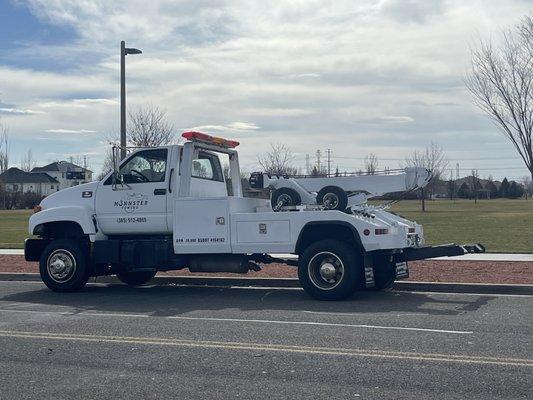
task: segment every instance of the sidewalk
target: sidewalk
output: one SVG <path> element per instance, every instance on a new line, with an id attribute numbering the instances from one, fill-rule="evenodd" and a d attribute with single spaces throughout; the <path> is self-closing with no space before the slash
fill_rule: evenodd
<path id="1" fill-rule="evenodd" d="M 533 262 L 533 254 L 497 253 L 483 253 L 477 254 L 467 254 L 462 256 L 442 257 L 431 259 L 437 261 L 493 261 L 516 262 Z M 22 249 L 0 249 L 0 255 L 23 255 L 24 253 Z M 272 256 L 283 258 L 292 259 L 296 258 L 296 256 L 291 254 L 276 254 Z"/>

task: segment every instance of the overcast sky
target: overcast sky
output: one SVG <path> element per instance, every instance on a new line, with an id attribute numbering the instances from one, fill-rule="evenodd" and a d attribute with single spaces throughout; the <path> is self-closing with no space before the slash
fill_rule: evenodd
<path id="1" fill-rule="evenodd" d="M 108 134 L 119 130 L 119 40 L 143 50 L 143 55 L 127 56 L 128 107 L 149 102 L 166 110 L 179 138 L 182 131 L 193 128 L 241 141 L 241 162 L 247 171 L 258 169 L 255 157 L 273 142 L 285 142 L 296 154 L 295 165 L 304 169 L 306 152 L 314 159 L 316 150 L 332 149 L 333 165 L 342 170 L 360 169 L 365 155 L 373 151 L 380 160 L 380 166 L 394 168 L 413 150 L 422 149 L 434 141 L 444 148 L 452 166 L 459 162 L 462 176 L 475 166 L 483 176 L 519 178 L 528 174 L 509 142 L 473 104 L 462 83 L 469 63 L 469 49 L 479 37 L 498 37 L 502 28 L 514 25 L 531 10 L 532 2 L 523 0 L 447 1 L 433 0 L 334 1 L 136 0 L 4 0 L 0 2 L 0 118 L 10 128 L 11 164 L 17 165 L 30 147 L 40 164 L 74 155 L 87 155 L 92 170 L 99 172 Z"/>

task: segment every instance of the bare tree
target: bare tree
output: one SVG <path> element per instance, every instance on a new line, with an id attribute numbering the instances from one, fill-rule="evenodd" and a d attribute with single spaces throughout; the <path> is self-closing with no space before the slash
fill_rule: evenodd
<path id="1" fill-rule="evenodd" d="M 294 159 L 294 155 L 289 147 L 284 144 L 278 143 L 270 144 L 271 149 L 263 155 L 259 155 L 257 158 L 259 164 L 265 173 L 276 175 L 287 175 L 289 176 L 297 174 L 297 169 L 292 164 Z"/>
<path id="2" fill-rule="evenodd" d="M 524 190 L 526 201 L 529 195 L 530 198 L 531 197 L 533 196 L 533 181 L 530 176 L 525 176 L 522 178 L 522 182 L 521 182 L 524 188 Z"/>
<path id="3" fill-rule="evenodd" d="M 174 128 L 172 124 L 167 121 L 166 111 L 149 104 L 140 107 L 129 112 L 129 118 L 127 128 L 127 134 L 128 140 L 133 146 L 144 147 L 155 147 L 169 144 L 174 141 Z"/>
<path id="4" fill-rule="evenodd" d="M 127 139 L 128 145 L 139 147 L 156 147 L 171 144 L 176 142 L 174 136 L 174 128 L 167 118 L 166 111 L 150 104 L 146 104 L 137 108 L 130 112 L 128 116 L 127 133 Z M 110 148 L 105 154 L 101 171 L 99 178 L 104 176 L 113 169 L 113 156 Z M 109 143 L 114 145 L 119 143 L 118 132 L 114 132 L 104 136 Z"/>
<path id="5" fill-rule="evenodd" d="M 503 33 L 503 43 L 497 48 L 489 41 L 480 40 L 479 48 L 472 51 L 472 69 L 465 81 L 468 89 L 472 95 L 476 105 L 490 117 L 514 146 L 533 177 L 533 156 L 532 141 L 533 119 L 533 16 L 527 16 L 514 28 Z"/>
<path id="6" fill-rule="evenodd" d="M 28 149 L 27 153 L 26 154 L 21 160 L 21 169 L 26 172 L 29 172 L 35 167 L 36 163 L 35 159 L 33 157 L 33 153 L 31 149 Z"/>
<path id="7" fill-rule="evenodd" d="M 432 196 L 434 193 L 436 184 L 442 177 L 448 165 L 448 161 L 446 159 L 445 154 L 441 146 L 433 142 L 423 151 L 414 150 L 405 162 L 406 166 L 415 167 L 420 167 L 425 168 L 431 171 L 432 175 L 431 181 L 428 185 L 428 187 Z M 426 210 L 425 205 L 425 201 L 427 193 L 427 188 L 421 188 L 420 192 L 422 203 L 422 211 Z"/>
<path id="8" fill-rule="evenodd" d="M 97 180 L 101 180 L 102 179 L 114 168 L 113 163 L 113 159 L 112 148 L 107 148 L 105 152 L 105 153 L 100 174 L 98 174 L 97 179 Z"/>
<path id="9" fill-rule="evenodd" d="M 369 153 L 365 158 L 364 162 L 366 173 L 372 175 L 377 171 L 379 164 L 379 162 L 377 156 L 373 153 Z"/>

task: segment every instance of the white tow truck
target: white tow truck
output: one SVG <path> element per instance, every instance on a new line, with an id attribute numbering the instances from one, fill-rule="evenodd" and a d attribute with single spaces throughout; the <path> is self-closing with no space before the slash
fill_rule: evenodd
<path id="1" fill-rule="evenodd" d="M 297 266 L 300 283 L 309 295 L 322 300 L 341 300 L 358 290 L 388 288 L 397 280 L 408 277 L 408 261 L 440 256 L 448 256 L 485 251 L 482 245 L 460 245 L 424 246 L 423 227 L 381 207 L 367 204 L 365 199 L 385 192 L 413 190 L 428 183 L 431 174 L 425 169 L 410 169 L 396 174 L 346 177 L 296 178 L 275 177 L 260 173 L 251 174 L 251 187 L 273 189 L 271 200 L 243 197 L 236 142 L 196 132 L 187 132 L 182 135 L 188 140 L 183 144 L 135 150 L 100 181 L 84 184 L 54 193 L 43 200 L 29 220 L 29 233 L 38 237 L 25 240 L 25 256 L 27 261 L 39 261 L 42 280 L 52 290 L 62 292 L 75 291 L 82 288 L 92 276 L 116 274 L 122 282 L 132 285 L 141 285 L 150 281 L 158 271 L 188 269 L 193 272 L 227 272 L 242 273 L 260 269 L 261 264 L 281 262 Z M 229 192 L 220 157 L 228 158 L 231 184 Z"/>

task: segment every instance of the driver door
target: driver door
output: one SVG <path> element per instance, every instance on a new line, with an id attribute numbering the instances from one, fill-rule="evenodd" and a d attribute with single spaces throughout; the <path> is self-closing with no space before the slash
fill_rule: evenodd
<path id="1" fill-rule="evenodd" d="M 166 148 L 141 150 L 129 156 L 121 165 L 119 171 L 120 182 L 114 183 L 112 175 L 99 185 L 96 196 L 96 210 L 98 225 L 105 235 L 130 234 L 163 234 L 171 232 L 167 224 L 167 204 L 169 167 L 167 167 L 170 151 Z"/>

